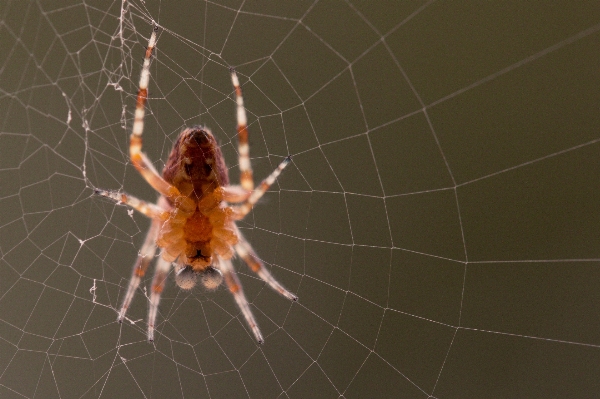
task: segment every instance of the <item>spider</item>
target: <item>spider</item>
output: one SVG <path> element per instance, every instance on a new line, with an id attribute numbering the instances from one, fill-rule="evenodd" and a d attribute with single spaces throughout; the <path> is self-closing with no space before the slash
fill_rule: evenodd
<path id="1" fill-rule="evenodd" d="M 247 120 L 240 84 L 235 70 L 230 68 L 231 78 L 236 94 L 240 185 L 230 185 L 227 168 L 221 150 L 209 129 L 201 126 L 186 128 L 179 134 L 163 170 L 161 177 L 142 149 L 142 137 L 152 54 L 156 43 L 158 27 L 155 26 L 148 42 L 140 78 L 133 128 L 130 137 L 130 160 L 142 177 L 161 195 L 156 203 L 152 204 L 123 193 L 99 189 L 94 192 L 118 203 L 125 203 L 152 220 L 151 225 L 133 268 L 131 278 L 116 320 L 122 322 L 144 275 L 155 254 L 157 247 L 161 249 L 161 254 L 156 263 L 150 294 L 147 326 L 147 339 L 153 343 L 159 302 L 171 264 L 174 268 L 176 285 L 185 290 L 193 289 L 199 279 L 206 289 L 215 290 L 224 280 L 258 343 L 262 344 L 264 339 L 251 310 L 231 261 L 235 253 L 263 280 L 273 289 L 290 300 L 297 301 L 297 296 L 285 289 L 266 269 L 248 241 L 242 235 L 235 222 L 244 218 L 290 162 L 289 156 L 255 189 L 249 155 Z"/>

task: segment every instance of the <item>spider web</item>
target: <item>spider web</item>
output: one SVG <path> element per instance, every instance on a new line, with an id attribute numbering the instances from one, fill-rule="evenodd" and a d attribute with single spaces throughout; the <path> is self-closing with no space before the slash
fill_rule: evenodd
<path id="1" fill-rule="evenodd" d="M 12 1 L 0 3 L 0 397 L 5 398 L 195 398 L 246 397 L 333 398 L 598 397 L 600 360 L 600 9 L 592 2 L 475 2 L 328 0 L 286 2 L 243 0 L 157 2 L 131 1 Z M 239 263 L 235 264 L 266 341 L 258 347 L 227 290 L 183 292 L 169 279 L 159 311 L 156 343 L 146 343 L 146 291 L 139 289 L 125 324 L 116 323 L 116 313 L 149 222 L 144 217 L 92 195 L 95 187 L 124 191 L 150 201 L 157 197 L 128 161 L 128 142 L 141 63 L 153 20 L 161 26 L 153 67 L 143 147 L 159 170 L 182 127 L 201 123 L 211 128 L 220 142 L 234 182 L 238 180 L 234 100 L 227 67 L 238 69 L 249 115 L 251 155 L 256 181 L 267 175 L 289 153 L 294 161 L 240 227 L 276 278 L 301 298 L 293 304 L 278 296 Z"/>

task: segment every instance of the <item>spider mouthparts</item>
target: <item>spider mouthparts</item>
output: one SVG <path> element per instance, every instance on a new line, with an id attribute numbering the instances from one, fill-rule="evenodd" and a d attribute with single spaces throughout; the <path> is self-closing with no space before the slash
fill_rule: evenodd
<path id="1" fill-rule="evenodd" d="M 221 284 L 223 280 L 223 276 L 221 271 L 215 267 L 209 266 L 205 271 L 201 273 L 201 281 L 203 285 L 207 290 L 212 291 L 216 290 Z"/>
<path id="2" fill-rule="evenodd" d="M 188 290 L 192 289 L 196 285 L 197 277 L 197 273 L 194 272 L 190 265 L 184 267 L 177 271 L 175 275 L 175 279 L 176 283 L 181 289 Z"/>
<path id="3" fill-rule="evenodd" d="M 235 72 L 235 68 L 232 66 L 230 66 L 229 69 L 230 73 L 234 73 Z"/>
<path id="4" fill-rule="evenodd" d="M 284 160 L 284 162 L 289 163 L 291 161 L 292 157 L 292 155 L 288 155 Z"/>

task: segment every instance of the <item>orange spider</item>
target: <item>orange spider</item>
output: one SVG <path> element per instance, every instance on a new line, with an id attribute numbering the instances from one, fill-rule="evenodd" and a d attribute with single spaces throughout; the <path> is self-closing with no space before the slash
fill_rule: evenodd
<path id="1" fill-rule="evenodd" d="M 206 128 L 198 126 L 184 129 L 176 140 L 161 177 L 145 154 L 141 152 L 146 100 L 150 73 L 150 61 L 156 42 L 156 26 L 148 42 L 139 84 L 133 129 L 130 138 L 130 159 L 143 178 L 161 195 L 155 205 L 126 194 L 104 190 L 95 190 L 96 193 L 119 203 L 125 203 L 151 219 L 152 223 L 133 269 L 130 281 L 118 315 L 118 321 L 122 322 L 143 277 L 156 252 L 157 247 L 161 248 L 161 255 L 158 259 L 152 284 L 148 315 L 148 341 L 154 341 L 154 331 L 159 301 L 171 263 L 175 269 L 175 280 L 179 287 L 188 290 L 194 287 L 198 278 L 207 289 L 214 290 L 225 280 L 254 336 L 259 343 L 264 343 L 263 337 L 250 308 L 230 259 L 236 254 L 262 279 L 273 289 L 290 300 L 296 301 L 297 297 L 277 282 L 265 267 L 237 227 L 235 221 L 244 218 L 273 183 L 290 161 L 288 156 L 255 190 L 249 156 L 247 121 L 240 85 L 235 70 L 231 69 L 231 79 L 235 90 L 237 103 L 238 147 L 241 186 L 229 185 L 228 171 L 221 151 L 212 133 Z"/>

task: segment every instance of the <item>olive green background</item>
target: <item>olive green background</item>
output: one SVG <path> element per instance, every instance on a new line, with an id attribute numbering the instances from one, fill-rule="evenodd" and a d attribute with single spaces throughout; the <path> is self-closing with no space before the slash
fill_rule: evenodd
<path id="1" fill-rule="evenodd" d="M 594 1 L 254 1 L 10 1 L 0 3 L 0 398 L 277 398 L 597 398 L 600 386 L 600 9 Z M 161 27 L 153 65 L 143 147 L 159 170 L 181 128 L 202 123 L 219 139 L 234 182 L 238 180 L 235 107 L 228 67 L 236 66 L 242 82 L 250 125 L 251 158 L 257 182 L 290 153 L 294 161 L 240 227 L 277 279 L 301 298 L 293 305 L 273 292 L 239 263 L 235 265 L 267 342 L 258 347 L 227 290 L 182 292 L 170 278 L 160 308 L 156 343 L 145 342 L 146 292 L 140 289 L 128 314 L 130 321 L 119 326 L 115 315 L 148 224 L 144 217 L 93 195 L 94 187 L 122 190 L 152 202 L 157 197 L 128 161 L 128 142 L 140 69 L 153 19 Z"/>

